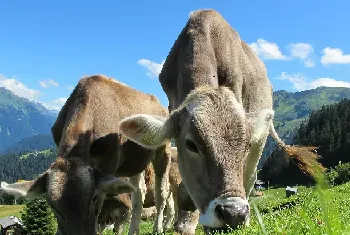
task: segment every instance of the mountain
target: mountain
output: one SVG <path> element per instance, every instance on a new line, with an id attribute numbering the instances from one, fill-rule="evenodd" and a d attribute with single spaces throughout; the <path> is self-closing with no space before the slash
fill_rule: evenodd
<path id="1" fill-rule="evenodd" d="M 314 111 L 319 110 L 322 106 L 336 103 L 345 98 L 350 98 L 350 88 L 324 87 L 320 87 L 315 89 L 292 93 L 282 90 L 273 92 L 273 105 L 275 112 L 274 124 L 277 132 L 282 140 L 287 144 L 291 144 L 302 121 L 307 119 L 313 110 Z M 263 154 L 261 161 L 260 159 L 259 167 L 261 167 L 263 163 L 276 147 L 276 143 L 269 135 Z"/>
<path id="2" fill-rule="evenodd" d="M 51 130 L 51 127 L 56 119 L 58 113 L 46 109 L 42 104 L 20 97 L 8 90 L 0 86 L 0 153 L 4 153 L 6 149 L 18 143 L 25 138 L 32 137 L 35 135 L 50 134 Z"/>

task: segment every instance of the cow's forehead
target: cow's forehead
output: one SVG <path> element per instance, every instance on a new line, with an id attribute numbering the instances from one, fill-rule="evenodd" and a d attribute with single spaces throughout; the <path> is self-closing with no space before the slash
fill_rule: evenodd
<path id="1" fill-rule="evenodd" d="M 57 201 L 61 199 L 65 195 L 69 194 L 73 194 L 86 193 L 86 196 L 91 191 L 94 184 L 91 171 L 89 171 L 88 167 L 80 166 L 72 170 L 65 171 L 57 170 L 52 170 L 50 174 L 49 181 L 49 186 L 48 190 L 50 195 L 49 196 L 52 201 Z"/>
<path id="2" fill-rule="evenodd" d="M 235 95 L 232 91 L 225 87 L 216 88 L 208 87 L 203 88 L 195 89 L 186 99 L 183 104 L 185 107 L 179 107 L 182 108 L 186 108 L 186 109 L 190 116 L 202 116 L 209 113 L 213 116 L 218 116 L 222 118 L 228 118 L 231 116 L 236 116 L 241 119 L 245 119 L 245 112 L 242 104 L 238 102 Z"/>

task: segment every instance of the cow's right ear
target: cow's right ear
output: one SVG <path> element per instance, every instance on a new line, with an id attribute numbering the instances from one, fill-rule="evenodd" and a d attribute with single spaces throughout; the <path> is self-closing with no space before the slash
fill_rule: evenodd
<path id="1" fill-rule="evenodd" d="M 46 188 L 48 177 L 48 172 L 45 172 L 39 176 L 34 180 L 28 181 L 19 182 L 11 184 L 9 184 L 3 181 L 0 185 L 0 191 L 10 194 L 19 196 L 23 196 L 31 200 L 40 195 L 46 193 Z"/>
<path id="2" fill-rule="evenodd" d="M 172 133 L 170 121 L 170 118 L 160 117 L 162 116 L 157 116 L 142 114 L 137 114 L 139 115 L 134 115 L 123 119 L 119 124 L 120 129 L 121 133 L 129 139 L 146 148 L 155 149 L 159 147 L 172 137 Z"/>

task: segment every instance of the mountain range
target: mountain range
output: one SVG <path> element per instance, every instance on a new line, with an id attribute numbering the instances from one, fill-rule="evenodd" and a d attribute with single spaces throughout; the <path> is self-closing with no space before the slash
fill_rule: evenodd
<path id="1" fill-rule="evenodd" d="M 42 104 L 17 96 L 12 92 L 0 86 L 0 153 L 4 153 L 8 149 L 16 146 L 21 141 L 26 138 L 30 138 L 37 135 L 50 134 L 51 127 L 56 119 L 58 113 L 54 111 L 46 109 Z"/>

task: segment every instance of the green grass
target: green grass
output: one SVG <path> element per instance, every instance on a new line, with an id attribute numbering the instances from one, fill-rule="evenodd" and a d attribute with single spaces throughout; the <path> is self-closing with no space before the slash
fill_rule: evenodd
<path id="1" fill-rule="evenodd" d="M 0 218 L 7 217 L 12 215 L 20 218 L 21 216 L 20 211 L 23 209 L 24 205 L 0 205 Z"/>
<path id="2" fill-rule="evenodd" d="M 350 183 L 349 183 L 332 188 L 324 189 L 323 190 L 319 187 L 312 188 L 300 187 L 298 195 L 287 198 L 285 196 L 285 189 L 273 189 L 266 191 L 264 197 L 251 198 L 251 217 L 250 226 L 246 228 L 241 228 L 228 233 L 232 235 L 267 234 L 296 235 L 296 234 L 319 235 L 324 234 L 331 235 L 350 234 L 350 202 L 349 198 L 350 188 Z M 142 222 L 140 229 L 141 234 L 150 234 L 152 231 L 153 222 Z M 204 234 L 199 225 L 196 234 L 200 235 Z M 113 234 L 109 231 L 105 231 L 104 235 L 108 235 Z"/>

